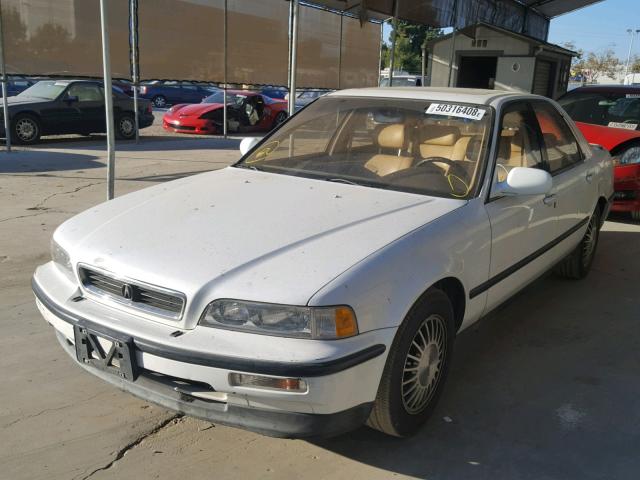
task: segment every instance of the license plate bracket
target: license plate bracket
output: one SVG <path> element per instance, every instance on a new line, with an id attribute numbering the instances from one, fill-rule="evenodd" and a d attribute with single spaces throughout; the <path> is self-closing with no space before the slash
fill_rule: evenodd
<path id="1" fill-rule="evenodd" d="M 74 331 L 76 358 L 80 362 L 102 371 L 110 373 L 130 381 L 134 381 L 137 375 L 135 361 L 133 342 L 131 337 L 121 337 L 94 331 L 82 325 L 74 325 Z"/>

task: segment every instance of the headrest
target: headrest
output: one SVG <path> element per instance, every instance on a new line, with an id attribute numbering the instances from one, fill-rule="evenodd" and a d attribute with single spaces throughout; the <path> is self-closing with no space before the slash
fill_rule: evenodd
<path id="1" fill-rule="evenodd" d="M 480 153 L 482 145 L 482 137 L 478 135 L 471 137 L 468 143 L 466 150 L 465 159 L 472 161 L 479 161 Z"/>
<path id="2" fill-rule="evenodd" d="M 454 145 L 460 136 L 460 132 L 459 128 L 451 126 L 435 125 L 430 125 L 423 128 L 422 143 L 427 145 L 448 146 Z"/>
<path id="3" fill-rule="evenodd" d="M 387 148 L 402 149 L 404 146 L 404 128 L 405 128 L 403 124 L 393 124 L 385 127 L 379 132 L 378 137 L 378 143 L 380 147 Z"/>

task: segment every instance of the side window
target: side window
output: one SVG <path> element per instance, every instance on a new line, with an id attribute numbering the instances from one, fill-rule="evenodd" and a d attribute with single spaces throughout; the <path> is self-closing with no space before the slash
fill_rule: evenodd
<path id="1" fill-rule="evenodd" d="M 88 84 L 77 84 L 71 86 L 67 92 L 67 96 L 77 96 L 79 102 L 84 102 L 103 101 L 103 96 L 101 90 L 97 86 Z"/>
<path id="2" fill-rule="evenodd" d="M 494 181 L 500 182 L 505 181 L 510 170 L 517 167 L 544 168 L 534 115 L 527 103 L 514 103 L 507 106 L 503 111 L 500 126 L 500 134 L 498 140 L 497 154 Z"/>
<path id="3" fill-rule="evenodd" d="M 568 168 L 582 161 L 582 156 L 577 142 L 570 128 L 557 110 L 551 105 L 545 102 L 533 102 L 533 108 L 542 133 L 545 150 L 550 173 L 553 174 Z"/>

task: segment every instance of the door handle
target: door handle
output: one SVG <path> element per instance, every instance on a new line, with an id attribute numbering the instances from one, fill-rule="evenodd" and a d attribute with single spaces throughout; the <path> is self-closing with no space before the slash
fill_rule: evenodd
<path id="1" fill-rule="evenodd" d="M 587 172 L 586 177 L 585 175 L 585 180 L 589 183 L 591 183 L 593 181 L 594 173 L 592 172 Z"/>
<path id="2" fill-rule="evenodd" d="M 556 203 L 556 195 L 554 194 L 548 194 L 550 195 L 546 195 L 543 200 L 543 203 L 548 206 L 553 206 L 555 209 Z"/>

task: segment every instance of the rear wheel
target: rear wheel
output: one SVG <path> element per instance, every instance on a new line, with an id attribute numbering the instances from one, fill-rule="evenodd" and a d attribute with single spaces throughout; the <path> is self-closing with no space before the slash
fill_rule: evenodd
<path id="1" fill-rule="evenodd" d="M 372 412 L 367 422 L 369 426 L 387 434 L 400 437 L 408 436 L 414 433 L 425 423 L 432 413 L 442 391 L 452 358 L 455 333 L 453 307 L 447 295 L 440 290 L 434 289 L 429 291 L 409 313 L 400 327 L 389 353 Z"/>
<path id="2" fill-rule="evenodd" d="M 287 118 L 287 113 L 285 112 L 279 112 L 274 121 L 272 129 L 273 128 L 275 128 L 284 122 Z"/>
<path id="3" fill-rule="evenodd" d="M 31 144 L 35 143 L 40 139 L 41 133 L 41 128 L 38 119 L 31 115 L 27 114 L 19 114 L 13 119 L 11 128 L 12 132 L 12 136 L 15 142 L 21 144 Z"/>
<path id="4" fill-rule="evenodd" d="M 117 138 L 126 140 L 131 139 L 135 137 L 135 121 L 133 115 L 127 113 L 119 116 L 116 120 L 116 127 L 115 132 Z"/>
<path id="5" fill-rule="evenodd" d="M 167 105 L 167 100 L 164 96 L 160 95 L 153 97 L 152 102 L 153 105 L 157 108 L 165 108 Z"/>
<path id="6" fill-rule="evenodd" d="M 600 208 L 597 207 L 590 219 L 584 236 L 579 245 L 560 263 L 555 267 L 554 272 L 560 276 L 571 279 L 580 279 L 585 277 L 588 273 L 591 267 L 595 254 L 599 238 L 600 218 Z"/>

